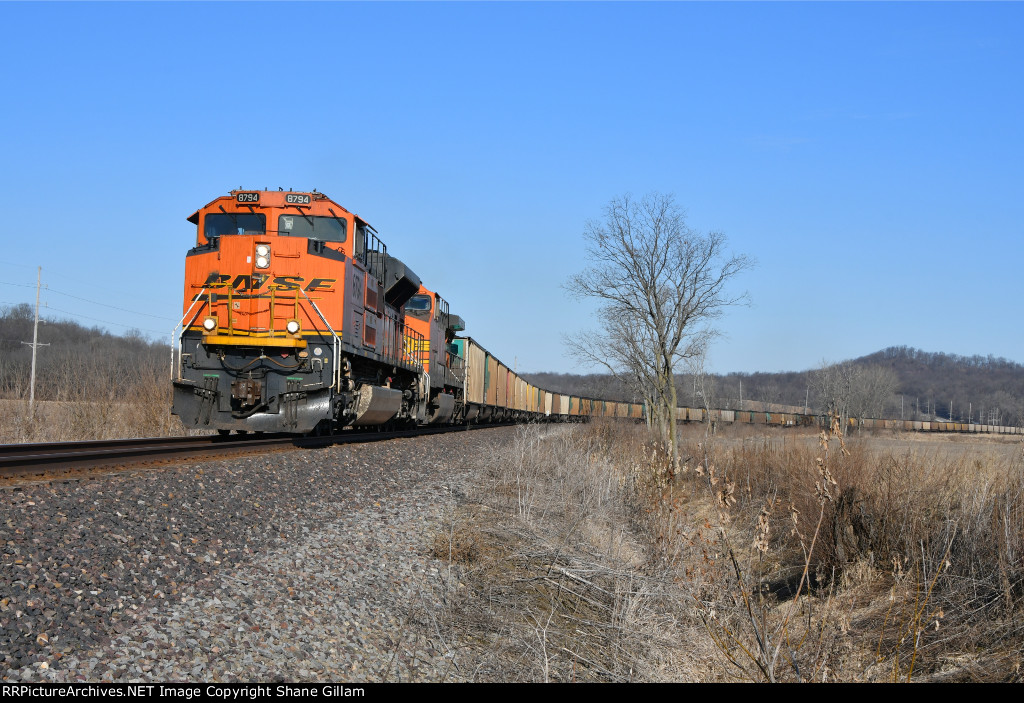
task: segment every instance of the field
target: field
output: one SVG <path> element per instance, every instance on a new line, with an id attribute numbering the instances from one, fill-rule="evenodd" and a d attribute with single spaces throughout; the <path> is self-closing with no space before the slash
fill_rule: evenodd
<path id="1" fill-rule="evenodd" d="M 424 537 L 432 554 L 446 566 L 451 586 L 434 626 L 474 667 L 476 680 L 601 681 L 1021 681 L 1024 638 L 1024 443 L 1013 437 L 886 433 L 833 436 L 805 429 L 721 424 L 713 434 L 703 423 L 680 427 L 680 461 L 674 464 L 641 425 L 596 422 L 589 425 L 524 426 L 477 471 L 475 481 L 456 498 L 443 530 Z M 24 401 L 0 401 L 0 442 L 53 441 L 182 433 L 154 389 L 147 402 L 38 402 L 34 421 Z"/>
<path id="2" fill-rule="evenodd" d="M 34 418 L 30 412 L 28 401 L 0 399 L 0 443 L 54 442 L 142 437 L 177 436 L 187 434 L 176 416 L 170 415 L 169 403 L 161 402 L 163 398 L 146 395 L 133 402 L 118 400 L 107 402 L 69 401 L 36 401 Z"/>
<path id="3" fill-rule="evenodd" d="M 711 437 L 701 425 L 682 427 L 682 461 L 675 467 L 637 426 L 597 424 L 586 427 L 524 428 L 513 446 L 497 457 L 475 494 L 466 496 L 433 548 L 467 586 L 454 597 L 447 624 L 498 680 L 847 681 L 1020 681 L 1024 651 L 1024 461 L 1021 442 L 999 437 L 877 435 L 825 437 L 806 431 L 727 426 Z"/>

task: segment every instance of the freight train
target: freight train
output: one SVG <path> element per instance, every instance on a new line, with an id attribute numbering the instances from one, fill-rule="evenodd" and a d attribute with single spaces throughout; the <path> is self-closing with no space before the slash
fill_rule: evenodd
<path id="1" fill-rule="evenodd" d="M 402 426 L 531 420 L 578 421 L 593 417 L 644 418 L 643 405 L 555 393 L 530 384 L 464 332 L 467 326 L 439 293 L 426 287 L 408 265 L 390 254 L 376 229 L 320 192 L 233 190 L 205 205 L 186 219 L 196 227 L 196 244 L 186 255 L 183 310 L 173 382 L 173 411 L 187 428 L 248 432 L 332 433 L 347 426 Z M 679 422 L 713 422 L 820 427 L 823 418 L 810 414 L 678 408 Z M 1021 434 L 1022 428 L 954 423 L 851 418 L 850 428 Z"/>
<path id="2" fill-rule="evenodd" d="M 748 424 L 786 427 L 803 426 L 828 427 L 825 416 L 798 412 L 749 411 L 679 407 L 676 414 L 677 422 L 710 422 L 730 424 Z M 1022 427 L 939 421 L 917 421 L 898 419 L 847 418 L 846 433 L 862 430 L 881 430 L 915 432 L 943 432 L 1024 435 Z"/>
<path id="3" fill-rule="evenodd" d="M 426 287 L 409 265 L 389 254 L 385 243 L 369 223 L 320 192 L 235 190 L 206 204 L 186 219 L 196 227 L 196 244 L 186 255 L 183 310 L 173 383 L 173 411 L 186 427 L 244 432 L 332 433 L 347 426 L 394 426 L 525 420 L 580 420 L 593 415 L 641 419 L 642 405 L 557 394 L 531 385 L 464 332 L 466 325 L 439 293 Z"/>

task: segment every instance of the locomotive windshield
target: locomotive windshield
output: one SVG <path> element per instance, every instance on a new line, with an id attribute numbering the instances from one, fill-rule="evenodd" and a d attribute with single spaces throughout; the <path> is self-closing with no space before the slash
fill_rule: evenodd
<path id="1" fill-rule="evenodd" d="M 289 214 L 279 216 L 278 229 L 278 235 L 287 236 L 303 237 L 332 242 L 344 242 L 347 238 L 347 222 L 344 218 L 320 217 L 298 214 Z"/>
<path id="2" fill-rule="evenodd" d="M 406 302 L 405 307 L 406 313 L 418 318 L 425 319 L 429 317 L 432 308 L 430 296 L 424 295 L 416 295 Z"/>
<path id="3" fill-rule="evenodd" d="M 245 234 L 265 234 L 266 228 L 266 218 L 264 214 L 256 213 L 237 213 L 225 212 L 223 213 L 209 213 L 205 215 L 204 234 L 207 239 L 224 235 Z"/>

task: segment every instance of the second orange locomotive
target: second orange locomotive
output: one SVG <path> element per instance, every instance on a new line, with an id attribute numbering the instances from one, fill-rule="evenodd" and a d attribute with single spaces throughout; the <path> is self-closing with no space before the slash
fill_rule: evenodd
<path id="1" fill-rule="evenodd" d="M 187 427 L 245 431 L 326 432 L 345 425 L 441 422 L 459 420 L 464 367 L 450 343 L 462 326 L 461 319 L 449 313 L 446 302 L 421 286 L 419 277 L 389 253 L 370 224 L 320 193 L 238 190 L 212 201 L 188 218 L 197 228 L 197 242 L 186 258 L 183 330 L 180 339 L 180 362 L 174 383 L 174 411 Z"/>

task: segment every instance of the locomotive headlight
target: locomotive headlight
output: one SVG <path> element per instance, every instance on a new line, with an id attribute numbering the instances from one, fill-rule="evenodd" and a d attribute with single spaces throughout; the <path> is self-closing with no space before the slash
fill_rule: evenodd
<path id="1" fill-rule="evenodd" d="M 294 320 L 289 320 L 286 324 L 286 329 L 288 333 L 294 335 L 298 333 L 300 329 L 300 325 L 298 321 L 293 319 Z"/>
<path id="2" fill-rule="evenodd" d="M 212 332 L 216 329 L 217 325 L 217 319 L 214 317 L 206 317 L 203 323 L 203 327 L 206 332 Z"/>
<path id="3" fill-rule="evenodd" d="M 266 244 L 257 244 L 255 251 L 256 254 L 255 263 L 256 268 L 265 269 L 269 267 L 270 263 L 270 246 Z"/>

